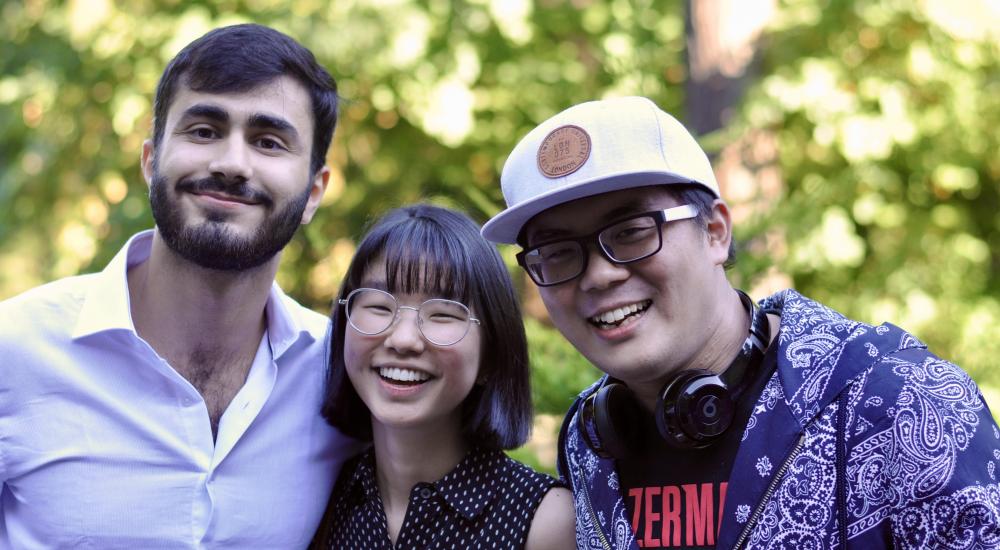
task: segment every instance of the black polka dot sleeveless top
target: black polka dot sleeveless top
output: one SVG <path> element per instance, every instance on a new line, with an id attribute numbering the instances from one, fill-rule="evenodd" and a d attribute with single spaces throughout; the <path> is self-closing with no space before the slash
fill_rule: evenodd
<path id="1" fill-rule="evenodd" d="M 536 472 L 499 451 L 474 449 L 450 472 L 435 483 L 419 483 L 411 489 L 407 510 L 394 546 L 388 537 L 387 522 L 375 478 L 374 452 L 370 450 L 345 464 L 337 481 L 324 518 L 310 548 L 315 549 L 363 549 L 367 550 L 466 549 L 520 549 L 524 546 L 533 516 L 544 495 L 557 481 L 549 476 Z"/>

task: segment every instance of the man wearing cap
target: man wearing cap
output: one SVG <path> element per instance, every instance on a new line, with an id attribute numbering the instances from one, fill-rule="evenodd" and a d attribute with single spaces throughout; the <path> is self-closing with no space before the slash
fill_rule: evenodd
<path id="1" fill-rule="evenodd" d="M 731 219 L 707 157 L 684 127 L 646 98 L 631 97 L 585 103 L 571 107 L 539 125 L 519 142 L 504 165 L 501 182 L 508 208 L 483 226 L 485 238 L 522 246 L 517 260 L 537 285 L 554 324 L 573 345 L 606 375 L 581 394 L 568 412 L 560 434 L 559 471 L 572 487 L 577 507 L 577 543 L 579 548 L 1000 548 L 1000 487 L 997 483 L 1000 433 L 975 383 L 960 368 L 931 354 L 917 338 L 890 324 L 873 326 L 852 320 L 789 289 L 756 303 L 730 285 L 724 269 L 733 261 Z"/>

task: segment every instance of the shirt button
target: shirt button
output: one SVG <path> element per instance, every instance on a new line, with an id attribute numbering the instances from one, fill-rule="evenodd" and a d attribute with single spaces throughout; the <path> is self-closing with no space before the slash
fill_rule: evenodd
<path id="1" fill-rule="evenodd" d="M 431 489 L 427 487 L 422 487 L 419 492 L 419 496 L 424 499 L 430 499 L 433 493 Z"/>

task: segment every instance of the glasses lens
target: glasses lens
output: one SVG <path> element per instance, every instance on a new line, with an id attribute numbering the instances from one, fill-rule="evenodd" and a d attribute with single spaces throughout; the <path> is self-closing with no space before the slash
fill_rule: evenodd
<path id="1" fill-rule="evenodd" d="M 630 262 L 651 255 L 659 249 L 661 235 L 657 221 L 652 216 L 642 216 L 635 218 L 629 219 L 609 227 L 600 233 L 599 242 L 609 256 L 618 262 Z"/>
<path id="2" fill-rule="evenodd" d="M 543 285 L 551 285 L 574 278 L 581 273 L 584 262 L 584 252 L 578 242 L 572 241 L 561 241 L 544 245 L 528 250 L 524 256 L 525 265 L 529 274 L 536 283 Z"/>
<path id="3" fill-rule="evenodd" d="M 440 345 L 451 345 L 462 339 L 468 331 L 470 323 L 470 312 L 467 307 L 460 303 L 442 299 L 431 299 L 422 304 L 419 311 L 420 321 L 420 328 L 425 338 L 433 343 Z"/>
<path id="4" fill-rule="evenodd" d="M 392 295 L 375 289 L 364 289 L 352 293 L 347 302 L 347 315 L 350 323 L 355 329 L 364 334 L 377 334 L 386 330 L 392 323 L 396 315 L 397 305 Z"/>

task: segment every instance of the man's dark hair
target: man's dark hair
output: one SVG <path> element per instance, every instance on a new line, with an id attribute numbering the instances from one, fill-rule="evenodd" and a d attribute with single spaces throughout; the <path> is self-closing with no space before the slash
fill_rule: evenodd
<path id="1" fill-rule="evenodd" d="M 350 382 L 344 360 L 345 332 L 349 330 L 345 309 L 338 301 L 364 284 L 366 275 L 384 282 L 389 293 L 412 293 L 455 300 L 466 304 L 480 321 L 482 335 L 478 381 L 461 405 L 462 435 L 469 444 L 495 449 L 513 449 L 526 442 L 532 419 L 527 345 L 519 304 L 507 269 L 497 250 L 481 236 L 477 225 L 464 214 L 431 205 L 414 205 L 391 211 L 379 220 L 359 244 L 333 306 L 330 369 L 323 414 L 329 423 L 351 437 L 367 441 L 372 440 L 371 413 Z"/>
<path id="2" fill-rule="evenodd" d="M 162 140 L 168 111 L 179 85 L 184 85 L 194 91 L 208 93 L 237 93 L 246 92 L 284 75 L 290 76 L 303 85 L 310 96 L 313 112 L 314 131 L 310 167 L 313 176 L 325 163 L 325 157 L 331 142 L 337 119 L 338 101 L 336 82 L 328 72 L 318 64 L 313 54 L 293 39 L 273 29 L 255 24 L 241 24 L 214 29 L 188 45 L 171 60 L 160 79 L 155 95 L 153 142 L 157 148 Z"/>

